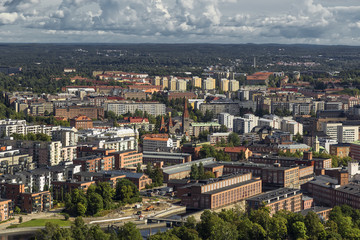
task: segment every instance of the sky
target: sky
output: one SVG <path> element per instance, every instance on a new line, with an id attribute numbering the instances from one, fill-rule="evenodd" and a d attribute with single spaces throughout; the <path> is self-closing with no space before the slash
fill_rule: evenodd
<path id="1" fill-rule="evenodd" d="M 360 45 L 360 0 L 210 0 L 0 0 L 0 42 L 13 43 L 237 43 L 268 43 L 291 44 L 296 43 L 334 45 Z"/>

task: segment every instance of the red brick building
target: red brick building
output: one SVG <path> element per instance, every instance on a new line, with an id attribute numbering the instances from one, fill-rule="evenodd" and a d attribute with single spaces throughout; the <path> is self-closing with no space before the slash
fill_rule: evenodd
<path id="1" fill-rule="evenodd" d="M 74 189 L 78 189 L 83 191 L 86 192 L 90 185 L 95 184 L 95 181 L 85 181 L 81 182 L 75 181 L 54 181 L 52 182 L 53 190 L 53 195 L 54 199 L 63 201 L 65 198 L 65 194 L 67 193 L 71 193 Z"/>
<path id="2" fill-rule="evenodd" d="M 70 126 L 79 129 L 86 129 L 93 128 L 93 123 L 92 119 L 86 116 L 82 115 L 83 116 L 78 116 L 74 118 L 70 119 Z"/>
<path id="3" fill-rule="evenodd" d="M 81 165 L 81 170 L 85 172 L 96 172 L 105 170 L 106 171 L 113 170 L 115 167 L 115 157 L 113 156 L 107 156 L 103 155 L 103 156 L 92 155 L 92 156 L 81 157 L 73 160 L 73 163 L 76 164 Z"/>
<path id="4" fill-rule="evenodd" d="M 67 107 L 61 107 L 55 108 L 55 117 L 64 117 L 68 119 L 71 119 L 77 116 L 82 115 L 89 117 L 91 119 L 102 119 L 104 116 L 104 108 L 95 106 L 69 106 Z"/>
<path id="5" fill-rule="evenodd" d="M 249 209 L 258 209 L 265 206 L 270 208 L 270 215 L 274 214 L 280 210 L 286 210 L 292 212 L 297 212 L 302 210 L 301 208 L 302 198 L 302 194 L 299 189 L 281 188 L 276 190 L 264 193 L 247 199 L 246 201 Z"/>
<path id="6" fill-rule="evenodd" d="M 19 197 L 18 201 L 16 205 L 20 206 L 21 210 L 24 212 L 29 213 L 47 211 L 51 209 L 52 207 L 52 197 L 50 192 L 48 191 L 42 191 L 44 192 L 32 193 L 22 193 Z"/>
<path id="7" fill-rule="evenodd" d="M 333 155 L 337 156 L 342 158 L 345 157 L 349 156 L 350 152 L 350 144 L 342 143 L 344 144 L 336 144 L 330 145 L 330 154 Z"/>
<path id="8" fill-rule="evenodd" d="M 182 187 L 178 188 L 177 195 L 181 200 L 181 204 L 188 208 L 203 209 L 214 209 L 240 201 L 244 199 L 261 193 L 262 191 L 261 179 L 253 179 L 251 173 L 246 174 L 233 174 L 225 175 L 219 178 L 201 181 L 195 183 L 191 183 Z"/>
<path id="9" fill-rule="evenodd" d="M 242 146 L 239 147 L 226 147 L 224 148 L 224 152 L 230 155 L 232 161 L 236 161 L 238 160 L 238 156 L 242 151 L 244 154 L 245 160 L 252 156 L 252 152 L 249 149 L 249 148 Z"/>
<path id="10" fill-rule="evenodd" d="M 118 170 L 136 166 L 136 165 L 140 163 L 141 165 L 143 162 L 143 154 L 136 151 L 137 150 L 117 151 L 113 149 L 103 149 L 96 147 L 85 146 L 81 146 L 77 148 L 77 153 L 78 157 L 82 157 L 94 155 L 99 154 L 101 154 L 105 156 L 113 156 L 115 161 L 115 164 L 113 169 L 117 169 Z M 112 169 L 108 169 L 106 170 L 110 170 Z"/>

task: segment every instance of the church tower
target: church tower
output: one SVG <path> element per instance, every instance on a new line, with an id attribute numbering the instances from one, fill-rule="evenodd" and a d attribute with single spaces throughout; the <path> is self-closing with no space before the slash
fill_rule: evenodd
<path id="1" fill-rule="evenodd" d="M 185 98 L 184 109 L 184 110 L 182 118 L 182 133 L 188 135 L 189 135 L 190 125 L 190 121 L 188 109 L 187 105 L 188 105 L 187 101 Z"/>

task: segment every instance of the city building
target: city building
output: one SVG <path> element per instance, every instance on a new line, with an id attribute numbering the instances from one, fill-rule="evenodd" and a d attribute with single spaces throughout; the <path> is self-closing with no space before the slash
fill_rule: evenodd
<path id="1" fill-rule="evenodd" d="M 70 120 L 70 126 L 75 128 L 78 129 L 86 129 L 93 128 L 93 123 L 92 119 L 86 116 L 78 116 L 71 119 Z"/>
<path id="2" fill-rule="evenodd" d="M 229 91 L 232 92 L 237 92 L 239 89 L 239 81 L 235 80 L 230 80 L 229 85 Z"/>
<path id="3" fill-rule="evenodd" d="M 227 79 L 221 79 L 220 84 L 220 90 L 222 90 L 224 92 L 228 92 L 229 90 L 229 82 L 231 82 Z"/>
<path id="4" fill-rule="evenodd" d="M 228 128 L 228 131 L 233 131 L 234 116 L 229 114 L 230 113 L 221 113 L 219 114 L 218 115 L 218 120 L 219 124 L 224 125 Z"/>
<path id="5" fill-rule="evenodd" d="M 253 197 L 248 198 L 246 201 L 249 209 L 258 209 L 264 206 L 270 208 L 270 215 L 272 216 L 277 212 L 281 210 L 286 210 L 292 212 L 297 212 L 302 210 L 301 206 L 302 200 L 302 194 L 299 189 L 285 188 L 279 188 L 279 189 L 264 193 L 258 195 Z"/>
<path id="6" fill-rule="evenodd" d="M 14 210 L 13 201 L 9 199 L 0 199 L 0 222 L 5 221 L 9 219 L 13 216 L 14 212 L 12 211 Z"/>
<path id="7" fill-rule="evenodd" d="M 193 122 L 191 123 L 190 124 L 190 136 L 193 136 L 198 137 L 200 133 L 200 132 L 207 131 L 211 132 L 216 131 L 218 131 L 221 127 L 222 126 L 218 123 L 214 122 L 201 123 L 203 122 Z"/>
<path id="8" fill-rule="evenodd" d="M 133 114 L 137 111 L 147 112 L 148 114 L 156 116 L 165 114 L 165 104 L 149 102 L 124 102 L 118 103 L 107 103 L 107 111 L 111 111 L 115 113 L 117 115 L 123 115 L 129 112 Z"/>
<path id="9" fill-rule="evenodd" d="M 145 164 L 150 163 L 152 164 L 157 163 L 161 163 L 164 165 L 171 165 L 180 164 L 188 162 L 191 162 L 192 159 L 191 154 L 185 153 L 177 153 L 157 152 L 147 152 L 143 151 L 143 163 Z"/>
<path id="10" fill-rule="evenodd" d="M 104 156 L 91 155 L 93 156 L 80 157 L 73 160 L 73 164 L 81 165 L 81 171 L 86 172 L 96 172 L 105 170 L 106 171 L 115 169 L 115 158 L 114 156 L 110 156 L 102 155 Z"/>
<path id="11" fill-rule="evenodd" d="M 188 208 L 199 209 L 216 209 L 245 199 L 261 193 L 262 192 L 261 179 L 253 179 L 251 173 L 247 173 L 245 174 L 228 174 L 217 178 L 206 180 L 200 180 L 194 183 L 191 183 L 177 189 L 177 195 L 181 200 L 181 204 Z"/>
<path id="12" fill-rule="evenodd" d="M 344 157 L 348 157 L 350 154 L 350 145 L 352 145 L 348 143 L 345 143 L 341 144 L 334 144 L 330 145 L 330 149 L 329 153 L 332 155 L 334 155 L 342 158 Z M 360 158 L 359 159 L 360 161 Z"/>
<path id="13" fill-rule="evenodd" d="M 102 119 L 104 116 L 104 108 L 96 106 L 68 106 L 66 107 L 55 107 L 55 117 L 60 117 L 68 119 L 72 119 L 80 115 L 86 116 L 91 119 Z"/>
<path id="14" fill-rule="evenodd" d="M 143 140 L 143 151 L 154 152 L 171 152 L 175 150 L 176 150 L 176 148 L 172 139 L 170 138 L 158 138 L 148 137 L 144 137 Z"/>
<path id="15" fill-rule="evenodd" d="M 223 143 L 221 142 L 227 143 L 228 141 L 229 135 L 232 133 L 228 132 L 224 133 L 219 133 L 220 132 L 216 133 L 213 133 L 208 135 L 207 137 L 207 141 L 211 143 L 209 144 L 215 145 L 217 143 Z"/>
<path id="16" fill-rule="evenodd" d="M 338 126 L 337 139 L 338 142 L 341 143 L 350 143 L 355 142 L 359 140 L 359 126 L 347 126 L 341 125 L 343 126 Z"/>
<path id="17" fill-rule="evenodd" d="M 210 165 L 216 163 L 216 159 L 214 158 L 203 158 L 205 159 L 201 159 L 193 161 L 166 167 L 162 168 L 164 178 L 164 182 L 167 182 L 172 179 L 179 179 L 188 178 L 190 175 L 191 170 L 191 166 L 194 164 L 198 165 L 201 163 L 203 164 L 204 168 L 208 165 Z"/>

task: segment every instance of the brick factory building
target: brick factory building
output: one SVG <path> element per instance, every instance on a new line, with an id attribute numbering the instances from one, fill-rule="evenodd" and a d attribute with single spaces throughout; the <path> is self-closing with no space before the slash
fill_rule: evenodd
<path id="1" fill-rule="evenodd" d="M 61 107 L 55 108 L 55 117 L 60 117 L 70 119 L 74 118 L 80 115 L 83 115 L 88 117 L 91 119 L 100 119 L 104 117 L 104 108 L 95 106 L 69 106 L 67 107 Z"/>
<path id="2" fill-rule="evenodd" d="M 177 189 L 177 195 L 181 200 L 181 204 L 188 208 L 201 209 L 216 209 L 245 199 L 249 197 L 262 193 L 262 184 L 259 178 L 253 180 L 251 172 L 244 174 L 233 174 L 225 175 L 221 177 L 213 179 L 196 181 L 196 183 L 191 183 Z"/>
<path id="3" fill-rule="evenodd" d="M 115 167 L 115 157 L 113 156 L 107 156 L 103 155 L 103 156 L 92 155 L 92 156 L 81 157 L 73 160 L 73 163 L 77 165 L 81 165 L 81 171 L 88 172 L 96 172 L 104 170 L 113 170 Z"/>
<path id="4" fill-rule="evenodd" d="M 274 214 L 280 210 L 286 210 L 292 212 L 296 212 L 301 211 L 302 193 L 297 189 L 285 188 L 281 188 L 276 190 L 264 193 L 247 199 L 246 201 L 249 209 L 258 209 L 264 206 L 270 208 L 270 215 Z"/>

